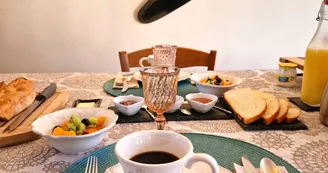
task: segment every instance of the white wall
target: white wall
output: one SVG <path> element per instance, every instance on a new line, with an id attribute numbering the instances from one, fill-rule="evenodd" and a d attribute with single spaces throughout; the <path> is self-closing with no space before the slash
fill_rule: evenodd
<path id="1" fill-rule="evenodd" d="M 124 50 L 131 51 L 142 48 L 149 47 L 154 44 L 171 43 L 180 46 L 195 48 L 207 51 L 214 49 L 218 50 L 216 70 L 237 69 L 270 69 L 277 68 L 278 56 L 303 56 L 307 45 L 315 31 L 317 24 L 315 20 L 318 9 L 322 0 L 193 0 L 183 6 L 179 9 L 159 20 L 149 24 L 142 24 L 136 21 L 135 14 L 137 9 L 145 0 L 0 0 L 0 72 L 116 72 L 120 71 L 118 56 L 118 50 Z"/>

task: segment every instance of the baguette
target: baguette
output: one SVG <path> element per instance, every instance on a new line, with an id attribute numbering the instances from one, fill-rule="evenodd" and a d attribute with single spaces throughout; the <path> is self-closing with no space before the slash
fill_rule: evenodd
<path id="1" fill-rule="evenodd" d="M 262 118 L 265 124 L 268 125 L 272 123 L 275 119 L 279 112 L 280 106 L 279 101 L 274 95 L 270 94 L 255 90 L 252 90 L 252 94 L 253 92 L 255 96 L 256 95 L 265 99 L 267 106 L 267 107 L 263 115 L 262 114 Z"/>
<path id="2" fill-rule="evenodd" d="M 285 122 L 287 123 L 291 123 L 297 120 L 298 117 L 300 116 L 301 112 L 299 109 L 295 108 L 289 108 L 286 118 L 285 117 Z"/>
<path id="3" fill-rule="evenodd" d="M 266 109 L 267 105 L 265 99 L 259 96 L 252 94 L 252 90 L 250 89 L 233 89 L 235 90 L 231 90 L 224 93 L 224 97 L 225 101 L 229 104 L 231 108 L 242 122 L 243 121 L 244 124 L 249 124 L 261 118 Z"/>
<path id="4" fill-rule="evenodd" d="M 280 109 L 278 114 L 276 118 L 275 117 L 275 122 L 278 123 L 280 123 L 284 121 L 287 115 L 290 105 L 289 101 L 285 99 L 280 99 L 279 101 L 280 105 Z"/>
<path id="5" fill-rule="evenodd" d="M 0 120 L 8 121 L 9 120 L 17 114 L 25 109 L 29 106 L 31 105 L 35 98 L 36 94 L 34 88 L 34 86 L 33 81 L 25 79 L 26 78 L 18 78 L 6 85 L 3 83 L 0 84 Z"/>

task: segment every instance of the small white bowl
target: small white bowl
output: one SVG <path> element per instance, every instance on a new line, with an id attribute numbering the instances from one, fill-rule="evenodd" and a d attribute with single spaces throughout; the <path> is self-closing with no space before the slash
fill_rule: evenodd
<path id="1" fill-rule="evenodd" d="M 46 137 L 50 145 L 61 152 L 65 154 L 80 154 L 89 151 L 101 143 L 101 142 L 105 136 L 106 132 L 110 130 L 116 123 L 118 116 L 111 110 L 103 108 L 68 108 L 70 109 L 65 109 L 45 115 L 39 118 L 32 123 L 32 131 L 37 134 Z M 88 118 L 92 116 L 97 117 L 102 115 L 106 116 L 106 120 L 104 123 L 104 128 L 96 132 L 90 134 L 77 136 L 53 136 L 52 133 L 54 127 L 61 124 L 71 118 L 72 114 L 78 115 L 81 119 Z"/>
<path id="2" fill-rule="evenodd" d="M 214 95 L 210 94 L 198 93 L 191 93 L 193 94 L 188 94 L 186 97 L 186 99 L 191 107 L 196 111 L 200 113 L 205 113 L 209 111 L 213 108 L 216 103 L 218 99 L 218 97 Z M 210 102 L 205 104 L 197 101 L 191 100 L 194 98 L 207 98 L 213 100 Z"/>
<path id="3" fill-rule="evenodd" d="M 198 89 L 200 93 L 206 93 L 215 95 L 218 97 L 222 97 L 224 93 L 234 88 L 239 85 L 242 81 L 242 79 L 238 77 L 234 76 L 211 71 L 211 72 L 198 73 L 194 73 L 190 78 L 191 80 L 195 82 Z M 210 76 L 216 76 L 214 75 L 219 75 L 217 76 L 224 78 L 222 79 L 227 79 L 231 81 L 231 85 L 227 86 L 222 86 L 210 84 L 204 84 L 200 83 L 200 80 L 206 78 Z"/>
<path id="4" fill-rule="evenodd" d="M 174 113 L 175 112 L 180 108 L 184 101 L 184 98 L 178 95 L 176 97 L 176 101 L 173 107 L 168 111 L 165 113 Z"/>
<path id="5" fill-rule="evenodd" d="M 128 96 L 119 96 L 114 98 L 113 101 L 115 106 L 118 110 L 120 112 L 124 115 L 128 116 L 135 115 L 141 108 L 144 103 L 144 98 L 142 97 L 130 95 Z M 124 101 L 128 101 L 126 100 L 133 100 L 137 102 L 137 103 L 127 106 L 120 104 L 120 102 Z"/>

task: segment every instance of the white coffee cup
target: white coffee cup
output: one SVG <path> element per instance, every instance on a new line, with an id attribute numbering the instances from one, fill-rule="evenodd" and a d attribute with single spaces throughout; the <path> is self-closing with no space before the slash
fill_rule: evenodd
<path id="1" fill-rule="evenodd" d="M 185 167 L 190 168 L 196 162 L 205 162 L 210 166 L 213 173 L 218 173 L 218 165 L 215 159 L 211 156 L 207 154 L 201 153 L 193 153 L 193 146 L 190 140 L 184 136 L 174 132 L 158 130 L 148 130 L 144 131 L 141 131 L 129 134 L 118 141 L 116 145 L 114 150 L 119 162 L 123 169 L 124 173 L 181 173 Z M 158 151 L 167 152 L 173 154 L 179 158 L 178 160 L 172 162 L 160 164 L 149 164 L 141 163 L 130 160 L 133 156 L 146 152 L 150 152 L 152 151 Z"/>
<path id="2" fill-rule="evenodd" d="M 147 61 L 152 67 L 154 64 L 154 56 L 152 55 L 147 56 L 149 57 L 144 57 L 139 60 L 139 63 L 140 67 L 144 67 L 143 62 L 143 61 Z"/>

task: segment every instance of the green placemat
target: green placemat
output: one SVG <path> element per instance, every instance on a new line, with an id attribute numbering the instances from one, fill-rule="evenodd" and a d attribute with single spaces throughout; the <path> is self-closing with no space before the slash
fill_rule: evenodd
<path id="1" fill-rule="evenodd" d="M 299 173 L 299 171 L 281 158 L 266 150 L 249 143 L 237 140 L 224 137 L 210 135 L 200 134 L 195 134 L 187 133 L 183 135 L 190 139 L 193 144 L 195 153 L 206 153 L 211 155 L 215 158 L 219 165 L 228 169 L 232 171 L 233 163 L 236 163 L 242 165 L 241 160 L 241 156 L 246 155 L 250 161 L 254 164 L 255 167 L 259 167 L 259 164 L 262 158 L 266 157 L 272 159 L 278 166 L 283 166 L 287 169 L 289 173 Z M 107 146 L 88 155 L 82 158 L 65 169 L 64 173 L 80 172 L 84 172 L 86 166 L 87 160 L 89 156 L 96 156 L 98 159 L 98 172 L 103 173 L 107 168 L 119 163 L 114 153 L 114 148 L 115 144 Z"/>
<path id="2" fill-rule="evenodd" d="M 114 79 L 113 79 L 111 80 L 110 80 L 105 83 L 104 84 L 104 90 L 109 94 L 115 97 L 123 95 L 131 95 L 139 96 L 143 97 L 143 93 L 142 84 L 143 83 L 139 82 L 139 88 L 131 88 L 126 91 L 127 92 L 121 93 L 121 89 L 114 89 L 112 88 L 114 81 Z M 186 95 L 190 93 L 197 93 L 199 92 L 196 86 L 191 84 L 189 80 L 182 80 L 184 81 L 179 81 L 178 84 L 177 95 L 179 95 L 185 98 Z"/>

